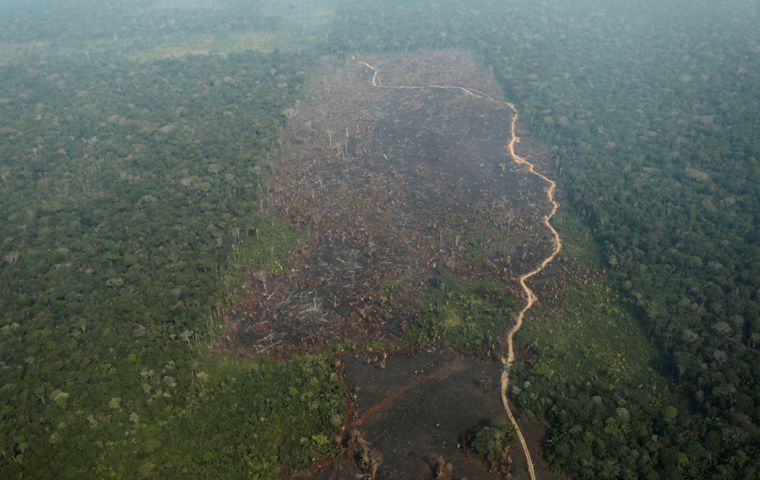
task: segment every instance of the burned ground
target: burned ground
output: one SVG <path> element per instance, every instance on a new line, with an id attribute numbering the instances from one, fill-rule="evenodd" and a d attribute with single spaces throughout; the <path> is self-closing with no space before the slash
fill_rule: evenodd
<path id="1" fill-rule="evenodd" d="M 391 355 L 384 362 L 382 354 L 362 354 L 342 358 L 344 379 L 350 387 L 350 396 L 353 408 L 348 424 L 347 437 L 351 431 L 361 432 L 371 447 L 382 453 L 382 460 L 377 479 L 433 479 L 438 458 L 452 465 L 455 478 L 499 479 L 498 475 L 487 473 L 477 459 L 468 457 L 462 443 L 467 432 L 493 421 L 503 414 L 499 398 L 493 394 L 499 383 L 500 367 L 496 363 L 472 359 L 450 350 L 421 351 L 413 355 Z M 352 478 L 361 472 L 351 460 L 330 466 L 319 473 L 316 478 Z"/>
<path id="2" fill-rule="evenodd" d="M 286 134 L 292 154 L 279 164 L 270 181 L 266 215 L 288 220 L 305 239 L 288 260 L 291 267 L 281 272 L 269 272 L 265 282 L 253 282 L 245 297 L 229 314 L 231 328 L 227 335 L 232 349 L 282 356 L 297 352 L 314 352 L 329 343 L 401 338 L 418 317 L 418 302 L 432 279 L 446 271 L 465 281 L 496 277 L 506 282 L 513 296 L 520 296 L 513 279 L 538 262 L 552 241 L 538 220 L 546 209 L 540 182 L 509 160 L 504 142 L 509 136 L 510 111 L 496 103 L 463 95 L 460 91 L 439 89 L 401 90 L 374 88 L 371 84 L 372 71 L 356 62 L 351 62 L 313 87 L 313 97 L 290 116 Z M 436 73 L 428 70 L 440 65 L 439 83 L 447 83 L 447 72 L 476 71 L 474 66 L 455 55 L 437 57 L 438 64 L 411 58 L 408 66 L 387 67 L 404 80 L 403 68 L 429 78 Z M 469 83 L 480 82 L 475 72 Z M 464 69 L 452 67 L 464 61 Z"/>

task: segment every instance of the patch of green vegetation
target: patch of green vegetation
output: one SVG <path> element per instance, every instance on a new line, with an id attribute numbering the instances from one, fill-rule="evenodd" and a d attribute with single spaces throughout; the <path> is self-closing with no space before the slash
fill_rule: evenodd
<path id="1" fill-rule="evenodd" d="M 409 335 L 421 341 L 427 340 L 446 343 L 467 350 L 472 350 L 491 354 L 497 352 L 499 339 L 513 318 L 513 303 L 505 296 L 506 286 L 498 280 L 481 280 L 469 282 L 462 281 L 449 274 L 445 274 L 436 280 L 436 284 L 419 303 L 420 317 L 419 323 L 410 329 Z"/>
<path id="2" fill-rule="evenodd" d="M 562 377 L 563 381 L 574 383 L 592 382 L 609 390 L 613 389 L 623 383 L 636 386 L 657 395 L 666 390 L 667 380 L 652 367 L 659 363 L 658 353 L 652 342 L 648 339 L 622 297 L 605 281 L 600 279 L 568 288 L 564 305 L 558 314 L 549 314 L 537 304 L 524 326 L 517 334 L 516 340 L 536 354 L 537 360 L 531 369 L 531 373 L 552 382 Z"/>
<path id="3" fill-rule="evenodd" d="M 283 362 L 262 359 L 248 362 L 227 358 L 218 359 L 205 371 L 194 371 L 193 386 L 196 394 L 181 416 L 161 428 L 149 426 L 138 436 L 141 440 L 132 447 L 134 456 L 142 466 L 153 464 L 156 478 L 178 477 L 211 478 L 275 478 L 281 464 L 299 472 L 312 466 L 314 459 L 337 458 L 341 453 L 340 447 L 327 436 L 338 429 L 343 421 L 342 404 L 343 400 L 341 382 L 325 358 L 306 356 Z M 134 430 L 141 430 L 140 420 L 136 420 Z M 166 379 L 156 372 L 155 377 Z"/>
<path id="4" fill-rule="evenodd" d="M 241 240 L 234 249 L 230 266 L 225 276 L 225 284 L 231 289 L 243 284 L 242 269 L 247 267 L 254 266 L 276 273 L 283 271 L 288 265 L 287 256 L 297 244 L 299 239 L 291 224 L 286 221 L 275 218 L 259 220 Z"/>
<path id="5" fill-rule="evenodd" d="M 507 466 L 508 447 L 516 438 L 515 430 L 507 418 L 499 418 L 491 424 L 483 426 L 473 433 L 467 440 L 467 449 L 480 459 L 487 464 L 490 471 L 498 471 L 502 467 Z"/>
<path id="6" fill-rule="evenodd" d="M 274 272 L 282 271 L 287 265 L 287 255 L 297 244 L 299 239 L 291 224 L 286 221 L 274 218 L 258 221 L 250 232 L 250 237 L 241 243 L 238 247 L 238 261 L 246 265 L 258 265 Z"/>
<path id="7" fill-rule="evenodd" d="M 561 234 L 563 241 L 563 247 L 561 252 L 561 256 L 591 268 L 600 268 L 606 264 L 603 256 L 598 247 L 590 230 L 582 221 L 570 207 L 561 207 L 552 219 L 552 223 Z"/>

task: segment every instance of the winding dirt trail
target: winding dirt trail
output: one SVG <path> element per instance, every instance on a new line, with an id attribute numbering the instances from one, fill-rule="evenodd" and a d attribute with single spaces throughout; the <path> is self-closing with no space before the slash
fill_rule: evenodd
<path id="1" fill-rule="evenodd" d="M 519 113 L 513 103 L 499 101 L 487 94 L 461 86 L 439 85 L 415 86 L 393 85 L 381 85 L 379 78 L 380 69 L 364 61 L 358 62 L 373 71 L 372 86 L 378 88 L 401 90 L 412 90 L 435 89 L 458 90 L 469 96 L 486 99 L 492 102 L 506 106 L 513 112 L 510 129 L 511 135 L 507 148 L 510 156 L 514 163 L 527 166 L 530 173 L 546 183 L 546 196 L 551 206 L 550 212 L 543 217 L 543 224 L 549 229 L 553 236 L 553 249 L 542 261 L 537 267 L 519 277 L 519 283 L 526 296 L 526 302 L 523 308 L 518 312 L 513 325 L 503 336 L 502 343 L 506 345 L 507 355 L 500 358 L 503 366 L 500 383 L 501 397 L 504 408 L 514 428 L 526 459 L 527 467 L 531 480 L 536 480 L 535 470 L 528 445 L 509 405 L 507 394 L 509 384 L 511 367 L 515 359 L 513 340 L 514 336 L 522 326 L 526 314 L 539 298 L 527 284 L 528 280 L 541 272 L 556 258 L 562 247 L 562 241 L 561 237 L 551 222 L 559 207 L 559 203 L 555 200 L 556 182 L 536 170 L 535 165 L 516 153 L 516 145 L 521 140 L 517 135 L 517 129 L 519 118 Z"/>
<path id="2" fill-rule="evenodd" d="M 526 284 L 528 280 L 545 269 L 548 264 L 552 262 L 559 253 L 562 247 L 562 241 L 560 235 L 551 223 L 551 219 L 556 213 L 560 204 L 555 200 L 556 182 L 536 170 L 534 165 L 516 153 L 515 146 L 519 141 L 516 131 L 519 113 L 512 103 L 504 102 L 514 113 L 511 123 L 511 137 L 508 147 L 509 154 L 515 163 L 527 165 L 530 173 L 538 177 L 547 184 L 546 195 L 552 207 L 550 213 L 544 216 L 543 223 L 551 232 L 553 236 L 553 249 L 547 257 L 534 269 L 520 276 L 519 282 L 527 298 L 526 305 L 518 312 L 514 324 L 506 334 L 507 357 L 502 356 L 501 360 L 504 367 L 501 376 L 501 394 L 502 402 L 509 418 L 514 427 L 526 457 L 529 474 L 532 480 L 536 480 L 536 475 L 527 444 L 508 403 L 507 392 L 510 376 L 511 367 L 515 359 L 513 337 L 522 326 L 526 312 L 534 305 L 538 298 L 531 288 Z"/>

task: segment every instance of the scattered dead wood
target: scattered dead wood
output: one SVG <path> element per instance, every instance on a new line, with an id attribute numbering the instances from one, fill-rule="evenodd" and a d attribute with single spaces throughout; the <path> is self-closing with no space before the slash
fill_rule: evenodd
<path id="1" fill-rule="evenodd" d="M 417 319 L 419 301 L 424 295 L 430 279 L 445 270 L 465 280 L 499 277 L 509 282 L 539 260 L 552 242 L 536 221 L 546 214 L 540 183 L 508 161 L 504 144 L 509 134 L 510 110 L 451 91 L 440 89 L 400 91 L 373 89 L 364 68 L 352 62 L 331 78 L 329 88 L 313 88 L 309 105 L 288 114 L 288 125 L 283 132 L 291 154 L 278 165 L 267 186 L 270 193 L 263 214 L 286 219 L 307 238 L 290 257 L 291 269 L 272 274 L 251 268 L 246 298 L 228 313 L 230 348 L 278 356 L 318 349 L 326 343 L 400 337 Z M 425 82 L 434 77 L 438 83 L 477 85 L 494 95 L 497 90 L 487 77 L 462 68 L 463 58 L 448 58 L 443 52 L 438 59 L 411 55 L 407 61 L 382 66 L 385 78 L 398 78 L 398 82 Z"/>

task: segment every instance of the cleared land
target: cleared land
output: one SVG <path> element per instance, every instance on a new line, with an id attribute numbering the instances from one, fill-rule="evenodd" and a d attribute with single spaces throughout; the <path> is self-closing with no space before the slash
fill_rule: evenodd
<path id="1" fill-rule="evenodd" d="M 349 447 L 350 459 L 356 460 L 355 430 L 385 458 L 376 478 L 432 478 L 441 457 L 460 475 L 489 479 L 484 464 L 464 449 L 468 432 L 506 417 L 499 396 L 498 338 L 509 328 L 522 293 L 517 277 L 540 264 L 552 247 L 553 238 L 541 221 L 549 211 L 542 181 L 511 161 L 506 148 L 513 113 L 502 105 L 446 89 L 384 89 L 372 87 L 373 70 L 351 60 L 312 84 L 309 100 L 286 113 L 287 156 L 271 174 L 259 231 L 241 250 L 256 251 L 241 300 L 227 312 L 228 326 L 219 346 L 242 354 L 278 357 L 347 349 L 360 353 L 338 355 L 347 393 L 348 416 L 337 438 Z M 387 59 L 371 59 L 387 84 L 410 85 L 440 84 L 469 86 L 498 98 L 495 85 L 464 53 L 429 53 Z M 356 462 L 349 461 L 318 474 L 347 479 L 358 473 Z M 515 454 L 515 478 L 528 476 L 519 454 Z M 281 250 L 289 250 L 285 262 L 272 261 Z"/>
<path id="2" fill-rule="evenodd" d="M 418 321 L 420 300 L 447 274 L 467 283 L 486 279 L 503 281 L 514 298 L 520 295 L 513 279 L 541 261 L 552 240 L 539 221 L 546 208 L 541 183 L 511 163 L 505 153 L 510 117 L 506 109 L 450 91 L 402 91 L 373 89 L 370 83 L 371 71 L 351 62 L 313 88 L 315 97 L 297 111 L 289 112 L 289 144 L 296 153 L 281 163 L 273 175 L 264 216 L 287 220 L 301 239 L 288 260 L 288 268 L 252 268 L 247 297 L 230 313 L 230 348 L 277 355 L 320 350 L 326 344 L 402 338 Z M 460 56 L 449 54 L 441 62 L 424 65 L 412 56 L 403 68 L 394 60 L 394 69 L 422 72 L 440 65 L 442 80 L 455 82 L 467 79 L 446 79 L 456 71 L 472 72 L 468 84 L 488 85 L 487 79 L 477 78 L 476 67 Z M 450 318 L 450 328 L 462 323 Z M 395 78 L 396 70 L 386 73 L 387 78 Z M 408 79 L 398 72 L 399 84 Z"/>

